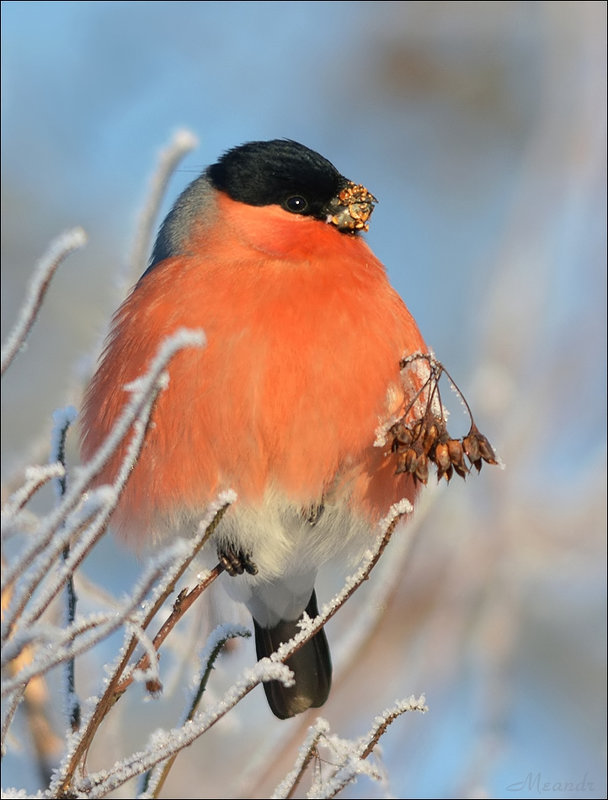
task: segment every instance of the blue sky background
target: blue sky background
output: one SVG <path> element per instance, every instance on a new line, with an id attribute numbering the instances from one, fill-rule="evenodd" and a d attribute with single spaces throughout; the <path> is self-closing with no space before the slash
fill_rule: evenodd
<path id="1" fill-rule="evenodd" d="M 186 127 L 199 137 L 199 147 L 187 156 L 170 182 L 165 212 L 181 189 L 224 150 L 245 141 L 286 136 L 316 149 L 380 198 L 368 238 L 433 348 L 464 389 L 481 425 L 509 466 L 443 491 L 430 513 L 379 650 L 392 656 L 369 664 L 384 691 L 362 693 L 366 674 L 327 716 L 341 735 L 356 736 L 393 697 L 426 690 L 432 712 L 421 720 L 402 720 L 384 744 L 394 797 L 541 796 L 528 774 L 554 784 L 586 780 L 596 786 L 550 796 L 589 797 L 605 794 L 605 577 L 605 234 L 606 56 L 604 3 L 288 2 L 2 2 L 2 333 L 10 329 L 32 267 L 56 233 L 80 223 L 87 229 L 90 244 L 61 266 L 25 353 L 12 365 L 3 385 L 3 478 L 9 481 L 28 458 L 28 443 L 49 428 L 52 409 L 78 399 L 79 381 L 119 300 L 118 277 L 129 257 L 134 227 L 158 153 L 176 129 Z M 120 591 L 115 546 L 108 540 L 89 569 L 94 577 Z M 9 785 L 37 786 L 20 760 L 9 761 Z M 258 730 L 275 730 L 261 701 L 249 712 Z M 193 777 L 183 796 L 215 796 L 223 787 L 202 788 Z M 209 754 L 202 741 L 188 766 L 193 772 Z M 346 715 L 354 695 L 361 704 L 360 718 Z M 370 784 L 363 781 L 348 796 L 369 796 Z M 219 737 L 213 757 L 227 745 Z"/>

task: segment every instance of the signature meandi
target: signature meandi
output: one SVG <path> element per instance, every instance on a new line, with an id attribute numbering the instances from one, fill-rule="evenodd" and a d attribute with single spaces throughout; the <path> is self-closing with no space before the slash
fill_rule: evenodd
<path id="1" fill-rule="evenodd" d="M 506 787 L 506 791 L 513 792 L 518 792 L 526 790 L 534 791 L 538 793 L 557 793 L 564 794 L 570 792 L 574 793 L 593 792 L 595 788 L 595 784 L 587 779 L 587 774 L 579 781 L 548 780 L 539 772 L 535 773 L 529 772 L 523 780 L 512 783 Z"/>

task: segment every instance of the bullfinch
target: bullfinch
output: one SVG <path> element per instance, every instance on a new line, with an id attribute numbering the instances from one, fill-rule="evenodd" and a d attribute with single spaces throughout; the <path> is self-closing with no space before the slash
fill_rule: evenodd
<path id="1" fill-rule="evenodd" d="M 208 504 L 223 490 L 232 489 L 238 495 L 214 534 L 218 555 L 229 574 L 230 591 L 252 614 L 258 658 L 267 656 L 297 633 L 302 615 L 317 616 L 315 579 L 320 566 L 330 558 L 372 543 L 375 526 L 395 502 L 416 497 L 416 480 L 410 473 L 397 470 L 389 448 L 374 446 L 378 429 L 403 413 L 412 400 L 399 372 L 402 358 L 427 350 L 415 321 L 388 280 L 385 269 L 362 238 L 376 200 L 365 188 L 347 179 L 324 157 L 293 140 L 255 141 L 229 150 L 185 189 L 160 227 L 148 268 L 115 315 L 100 363 L 87 389 L 82 415 L 82 455 L 88 461 L 105 439 L 128 399 L 127 385 L 143 374 L 164 339 L 181 328 L 203 328 L 207 346 L 180 351 L 169 366 L 169 383 L 157 401 L 140 456 L 131 474 L 113 519 L 118 532 L 135 544 L 194 529 Z M 325 703 L 330 690 L 332 667 L 325 631 L 321 630 L 286 662 L 295 675 L 293 687 L 273 680 L 264 684 L 269 706 L 277 717 L 286 718 Z M 124 452 L 123 446 L 106 465 L 97 483 L 111 483 Z"/>

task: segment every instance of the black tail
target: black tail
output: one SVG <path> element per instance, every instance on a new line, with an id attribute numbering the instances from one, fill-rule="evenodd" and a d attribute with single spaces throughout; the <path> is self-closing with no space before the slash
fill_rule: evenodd
<path id="1" fill-rule="evenodd" d="M 327 699 L 331 685 L 332 666 L 328 643 L 323 628 L 312 639 L 305 644 L 291 657 L 285 663 L 294 673 L 295 685 L 287 688 L 279 681 L 266 681 L 264 687 L 269 705 L 273 713 L 280 719 L 289 718 L 310 708 L 322 706 Z M 286 642 L 299 632 L 297 621 L 282 621 L 273 628 L 261 628 L 254 618 L 256 649 L 258 658 L 267 657 L 278 648 L 280 644 Z M 319 614 L 314 589 L 305 611 L 311 619 Z"/>

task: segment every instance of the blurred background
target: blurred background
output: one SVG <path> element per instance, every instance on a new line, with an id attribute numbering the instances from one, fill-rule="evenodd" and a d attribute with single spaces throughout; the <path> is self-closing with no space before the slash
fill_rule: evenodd
<path id="1" fill-rule="evenodd" d="M 379 197 L 368 238 L 427 339 L 464 391 L 479 423 L 507 466 L 429 491 L 395 591 L 381 601 L 379 628 L 342 671 L 323 714 L 340 737 L 356 738 L 369 728 L 374 715 L 400 697 L 426 692 L 429 714 L 400 718 L 382 741 L 386 786 L 361 778 L 346 797 L 605 797 L 606 263 L 606 3 L 597 2 L 2 2 L 2 336 L 11 329 L 33 267 L 53 237 L 76 224 L 85 227 L 90 243 L 61 266 L 27 346 L 4 378 L 2 397 L 2 479 L 10 484 L 50 429 L 53 409 L 78 400 L 82 379 L 92 367 L 111 313 L 120 301 L 137 221 L 159 152 L 178 128 L 188 128 L 200 141 L 171 178 L 164 212 L 187 183 L 226 149 L 249 140 L 290 137 L 316 149 Z M 221 725 L 181 755 L 164 797 L 267 797 L 292 764 L 302 720 L 280 723 L 271 716 L 258 689 Z M 108 537 L 83 568 L 87 576 L 119 595 L 140 567 Z M 151 727 L 176 724 L 182 691 L 175 678 L 175 695 L 158 704 L 124 703 L 123 720 L 137 719 L 142 743 Z M 39 787 L 25 735 L 4 762 L 3 784 L 34 791 Z M 365 587 L 329 626 L 330 639 L 337 642 L 357 617 L 358 603 L 377 602 Z M 254 657 L 249 643 L 221 660 L 217 681 L 228 680 Z M 131 736 L 125 722 L 112 728 L 97 769 L 129 751 L 117 744 L 117 731 Z M 92 666 L 79 691 L 96 694 L 102 673 Z M 326 597 L 333 589 L 336 570 L 328 570 Z"/>

